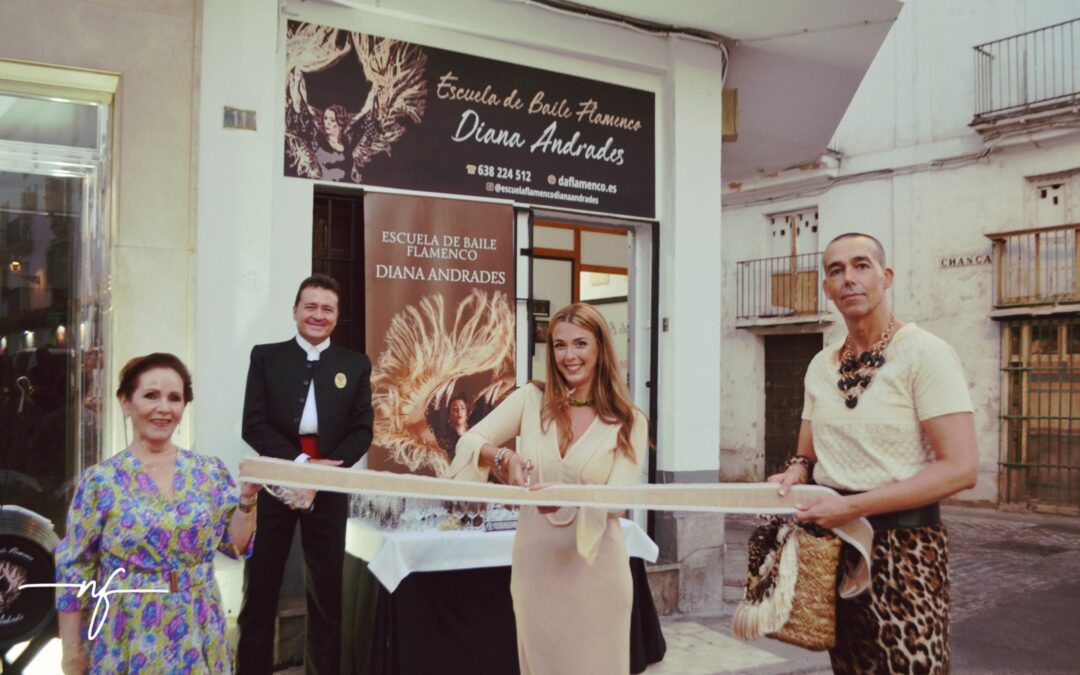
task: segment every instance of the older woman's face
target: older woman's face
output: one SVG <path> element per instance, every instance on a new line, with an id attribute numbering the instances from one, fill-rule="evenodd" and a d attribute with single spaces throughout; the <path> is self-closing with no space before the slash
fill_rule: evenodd
<path id="1" fill-rule="evenodd" d="M 138 379 L 135 390 L 129 400 L 121 396 L 121 403 L 124 411 L 132 420 L 135 440 L 150 446 L 159 446 L 169 441 L 182 417 L 186 406 L 183 393 L 183 382 L 179 374 L 170 368 L 154 368 L 143 373 Z"/>

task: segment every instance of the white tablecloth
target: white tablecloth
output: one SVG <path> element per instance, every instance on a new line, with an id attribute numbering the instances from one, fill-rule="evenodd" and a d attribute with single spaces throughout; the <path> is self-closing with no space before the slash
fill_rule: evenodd
<path id="1" fill-rule="evenodd" d="M 350 518 L 347 525 L 346 552 L 368 562 L 368 569 L 388 591 L 393 592 L 404 578 L 413 572 L 443 571 L 511 565 L 514 531 L 449 531 L 393 532 L 382 531 L 357 518 Z M 629 555 L 653 562 L 658 558 L 658 547 L 635 522 L 625 519 L 619 519 Z"/>

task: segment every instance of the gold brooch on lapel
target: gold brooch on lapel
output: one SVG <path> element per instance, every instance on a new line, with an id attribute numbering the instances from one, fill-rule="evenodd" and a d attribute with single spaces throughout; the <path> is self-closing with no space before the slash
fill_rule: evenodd
<path id="1" fill-rule="evenodd" d="M 344 389 L 347 383 L 347 379 L 344 373 L 339 372 L 335 376 L 334 380 L 335 386 L 339 389 Z"/>

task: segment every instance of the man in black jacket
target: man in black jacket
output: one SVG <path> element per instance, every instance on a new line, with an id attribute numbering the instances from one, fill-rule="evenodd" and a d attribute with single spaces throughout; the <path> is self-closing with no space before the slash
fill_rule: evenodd
<path id="1" fill-rule="evenodd" d="M 254 346 L 252 350 L 245 395 L 242 436 L 260 455 L 350 468 L 365 454 L 372 440 L 371 367 L 368 357 L 331 344 L 330 337 L 338 321 L 339 283 L 325 275 L 314 275 L 302 281 L 292 310 L 299 335 L 284 342 Z M 344 494 L 305 492 L 295 503 L 285 504 L 263 490 L 258 496 L 257 531 L 252 557 L 245 564 L 243 605 L 239 617 L 238 674 L 267 675 L 272 671 L 274 628 L 282 576 L 295 528 L 299 521 L 304 558 L 307 599 L 306 671 L 320 675 L 338 675 L 341 649 L 342 573 L 348 500 Z"/>

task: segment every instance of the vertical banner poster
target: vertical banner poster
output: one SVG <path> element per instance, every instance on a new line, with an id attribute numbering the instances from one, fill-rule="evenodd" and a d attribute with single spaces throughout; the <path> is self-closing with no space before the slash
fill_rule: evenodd
<path id="1" fill-rule="evenodd" d="M 372 394 L 375 415 L 374 442 L 369 452 L 369 469 L 442 476 L 452 461 L 457 440 L 466 429 L 476 424 L 512 391 L 516 384 L 515 349 L 513 210 L 509 205 L 399 195 L 367 193 L 364 201 L 366 350 L 373 363 Z"/>

